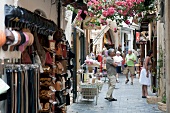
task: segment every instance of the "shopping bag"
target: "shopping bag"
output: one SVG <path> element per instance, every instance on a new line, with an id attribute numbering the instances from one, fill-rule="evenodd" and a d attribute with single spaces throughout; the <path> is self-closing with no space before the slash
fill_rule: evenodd
<path id="1" fill-rule="evenodd" d="M 6 92 L 10 87 L 0 78 L 0 94 L 2 94 Z"/>

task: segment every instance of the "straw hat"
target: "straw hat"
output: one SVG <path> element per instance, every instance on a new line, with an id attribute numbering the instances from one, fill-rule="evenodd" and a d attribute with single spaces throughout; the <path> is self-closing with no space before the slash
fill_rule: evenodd
<path id="1" fill-rule="evenodd" d="M 0 32 L 0 47 L 2 47 L 6 42 L 6 38 L 5 34 L 1 29 Z"/>

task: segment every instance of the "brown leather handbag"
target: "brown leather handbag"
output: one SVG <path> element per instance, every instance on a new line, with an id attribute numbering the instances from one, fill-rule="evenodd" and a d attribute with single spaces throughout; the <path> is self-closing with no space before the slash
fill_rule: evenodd
<path id="1" fill-rule="evenodd" d="M 63 73 L 67 73 L 67 71 L 68 61 L 66 60 L 60 60 L 61 65 L 62 63 L 63 69 Z"/>
<path id="2" fill-rule="evenodd" d="M 56 62 L 56 66 L 55 73 L 58 74 L 62 74 L 64 70 L 64 68 L 62 64 L 58 61 Z"/>
<path id="3" fill-rule="evenodd" d="M 67 48 L 65 44 L 61 44 L 62 52 L 62 54 L 63 58 L 67 58 Z"/>
<path id="4" fill-rule="evenodd" d="M 62 57 L 62 50 L 61 43 L 58 43 L 56 46 L 56 53 L 57 57 Z"/>
<path id="5" fill-rule="evenodd" d="M 55 90 L 59 91 L 63 89 L 63 85 L 62 87 L 63 83 L 62 85 L 61 81 L 57 81 L 54 86 L 55 88 Z"/>

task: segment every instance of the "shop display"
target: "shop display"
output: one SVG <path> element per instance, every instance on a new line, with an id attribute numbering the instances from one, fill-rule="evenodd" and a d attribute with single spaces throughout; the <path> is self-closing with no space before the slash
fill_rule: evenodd
<path id="1" fill-rule="evenodd" d="M 20 7 L 16 7 L 9 5 L 5 5 L 5 25 L 6 27 L 5 32 L 1 31 L 0 32 L 2 41 L 0 41 L 0 45 L 3 51 L 17 51 L 21 53 L 20 59 L 16 62 L 11 59 L 8 59 L 11 61 L 10 64 L 0 64 L 0 65 L 4 66 L 3 70 L 5 73 L 3 76 L 7 78 L 7 83 L 10 88 L 7 92 L 7 97 L 1 96 L 0 100 L 4 100 L 7 98 L 7 105 L 4 109 L 3 113 L 37 113 L 41 112 L 52 113 L 66 113 L 66 106 L 70 104 L 70 98 L 68 90 L 71 88 L 71 79 L 72 75 L 71 71 L 74 66 L 69 63 L 71 59 L 76 55 L 72 52 L 64 33 L 63 29 L 57 29 L 56 24 L 52 21 L 31 12 L 25 9 Z M 52 35 L 53 39 L 48 41 L 48 35 Z M 68 72 L 70 74 L 68 77 Z"/>
<path id="2" fill-rule="evenodd" d="M 28 64 L 29 65 L 24 64 L 20 65 L 16 64 L 17 65 L 11 64 L 4 64 L 3 68 L 5 73 L 4 72 L 3 78 L 7 80 L 7 84 L 8 84 L 10 88 L 7 92 L 7 100 L 6 105 L 7 103 L 7 109 L 4 110 L 6 111 L 2 111 L 0 112 L 7 113 L 17 113 L 15 112 L 24 113 L 37 113 L 38 111 L 38 98 L 39 92 L 38 94 L 39 86 L 39 69 L 38 65 Z"/>
<path id="3" fill-rule="evenodd" d="M 4 8 L 5 12 L 5 25 L 6 27 L 10 27 L 14 28 L 15 27 L 24 28 L 28 28 L 33 31 L 37 32 L 38 34 L 42 34 L 47 36 L 50 35 L 54 34 L 57 29 L 57 27 L 55 23 L 53 21 L 49 20 L 46 19 L 42 17 L 37 14 L 33 13 L 30 11 L 26 9 L 19 7 L 20 6 L 16 7 L 11 5 L 7 5 L 7 3 Z"/>

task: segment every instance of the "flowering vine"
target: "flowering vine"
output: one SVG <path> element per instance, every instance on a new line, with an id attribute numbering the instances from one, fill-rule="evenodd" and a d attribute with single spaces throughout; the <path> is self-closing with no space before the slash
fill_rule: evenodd
<path id="1" fill-rule="evenodd" d="M 86 15 L 92 18 L 87 22 L 86 21 L 86 25 L 95 26 L 106 25 L 107 23 L 107 19 L 115 20 L 118 26 L 120 26 L 122 22 L 124 22 L 128 25 L 132 24 L 131 23 L 129 20 L 129 18 L 136 16 L 141 16 L 141 13 L 145 11 L 146 12 L 153 11 L 155 8 L 153 4 L 154 0 L 125 0 L 121 1 L 113 0 L 88 0 L 87 4 L 88 10 L 87 12 L 86 10 Z M 81 16 L 82 15 L 78 14 L 79 18 L 81 18 Z M 82 10 L 80 9 L 79 9 L 80 11 Z"/>

